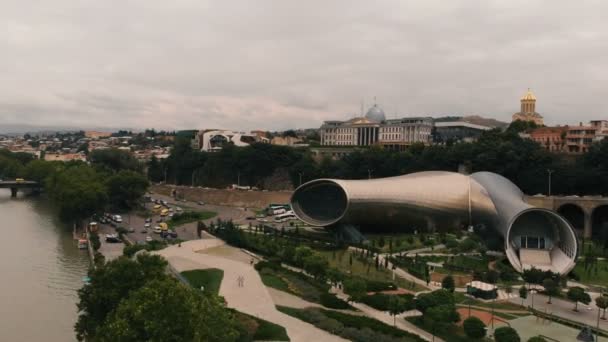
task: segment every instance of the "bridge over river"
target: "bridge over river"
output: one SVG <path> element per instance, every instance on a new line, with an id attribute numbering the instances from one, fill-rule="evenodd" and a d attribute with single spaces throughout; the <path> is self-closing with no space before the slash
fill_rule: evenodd
<path id="1" fill-rule="evenodd" d="M 0 181 L 0 188 L 7 188 L 11 190 L 11 197 L 16 197 L 18 190 L 23 189 L 31 189 L 36 192 L 40 191 L 41 186 L 38 182 L 34 181 L 29 181 L 25 180 L 21 181 L 13 180 L 6 180 L 4 181 Z"/>

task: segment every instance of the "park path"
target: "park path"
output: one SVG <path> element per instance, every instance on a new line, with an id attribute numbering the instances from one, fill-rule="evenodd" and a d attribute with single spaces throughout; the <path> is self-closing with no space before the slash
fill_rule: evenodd
<path id="1" fill-rule="evenodd" d="M 268 290 L 262 282 L 258 273 L 250 264 L 215 255 L 199 253 L 207 249 L 224 245 L 224 242 L 218 239 L 205 239 L 203 240 L 195 240 L 182 243 L 181 247 L 174 245 L 155 253 L 165 257 L 178 272 L 194 269 L 215 268 L 224 270 L 224 277 L 220 287 L 219 294 L 225 298 L 227 306 L 248 314 L 284 326 L 291 340 L 296 342 L 325 341 L 347 341 L 337 336 L 330 334 L 309 324 L 278 311 Z M 237 281 L 238 276 L 244 277 L 244 287 L 239 287 Z"/>
<path id="2" fill-rule="evenodd" d="M 435 337 L 430 333 L 418 327 L 406 320 L 398 316 L 396 320 L 390 314 L 373 308 L 358 302 L 350 302 L 351 305 L 362 312 L 367 316 L 375 319 L 392 326 L 395 324 L 397 328 L 414 334 L 428 341 L 443 342 L 439 337 Z M 333 287 L 332 290 L 338 297 L 346 301 L 348 300 L 348 296 L 340 289 Z"/>

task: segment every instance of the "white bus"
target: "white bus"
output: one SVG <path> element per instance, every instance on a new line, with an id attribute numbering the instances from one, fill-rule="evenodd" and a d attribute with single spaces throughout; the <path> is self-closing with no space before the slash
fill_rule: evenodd
<path id="1" fill-rule="evenodd" d="M 296 217 L 292 210 L 282 214 L 277 215 L 273 218 L 274 222 L 278 223 L 296 219 Z"/>

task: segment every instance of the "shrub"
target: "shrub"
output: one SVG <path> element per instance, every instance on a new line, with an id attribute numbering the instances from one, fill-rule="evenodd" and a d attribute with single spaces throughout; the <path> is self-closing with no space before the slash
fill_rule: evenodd
<path id="1" fill-rule="evenodd" d="M 473 339 L 479 339 L 485 336 L 486 332 L 485 328 L 485 324 L 477 317 L 470 317 L 463 321 L 463 327 L 466 335 Z"/>
<path id="2" fill-rule="evenodd" d="M 320 296 L 320 303 L 324 306 L 328 308 L 335 309 L 348 309 L 352 307 L 347 303 L 333 294 L 329 293 L 322 293 Z"/>
<path id="3" fill-rule="evenodd" d="M 282 268 L 280 264 L 274 262 L 264 261 L 258 261 L 254 266 L 254 268 L 258 271 L 262 270 L 262 269 L 266 268 L 274 270 L 278 270 Z"/>
<path id="4" fill-rule="evenodd" d="M 366 287 L 367 291 L 374 292 L 378 292 L 390 290 L 396 290 L 397 286 L 393 283 L 389 282 L 376 281 L 372 280 L 367 280 L 366 278 Z"/>
<path id="5" fill-rule="evenodd" d="M 531 337 L 531 338 L 526 341 L 528 342 L 548 342 L 545 339 L 539 336 L 534 336 L 536 337 Z"/>
<path id="6" fill-rule="evenodd" d="M 519 336 L 516 330 L 510 327 L 501 327 L 496 329 L 494 333 L 494 337 L 496 342 L 519 342 L 521 341 Z"/>
<path id="7" fill-rule="evenodd" d="M 92 232 L 91 234 L 90 232 L 89 238 L 94 251 L 96 251 L 100 248 L 101 244 L 98 233 L 94 232 Z"/>

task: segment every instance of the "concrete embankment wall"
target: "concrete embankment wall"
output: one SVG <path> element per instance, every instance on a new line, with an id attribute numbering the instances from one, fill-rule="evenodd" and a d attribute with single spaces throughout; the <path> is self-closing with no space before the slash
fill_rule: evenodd
<path id="1" fill-rule="evenodd" d="M 179 198 L 183 197 L 190 201 L 202 201 L 209 204 L 231 206 L 257 208 L 263 208 L 272 203 L 289 203 L 292 191 L 247 191 L 219 189 L 209 189 L 182 187 L 176 186 L 154 185 L 150 188 L 153 192 L 169 196 L 171 195 L 171 190 L 176 189 Z"/>

